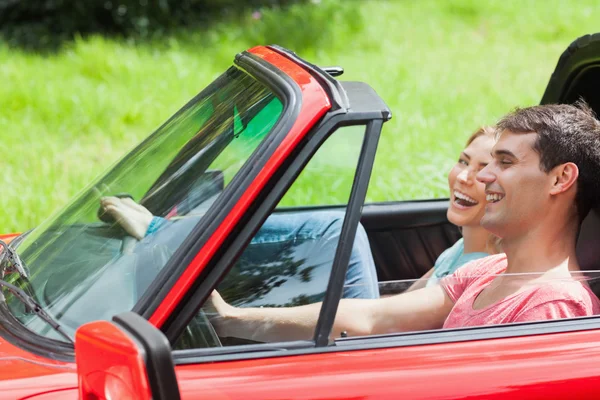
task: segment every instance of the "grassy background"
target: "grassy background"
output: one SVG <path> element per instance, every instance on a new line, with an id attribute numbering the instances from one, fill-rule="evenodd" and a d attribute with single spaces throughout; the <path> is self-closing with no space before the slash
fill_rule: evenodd
<path id="1" fill-rule="evenodd" d="M 308 60 L 321 65 L 342 65 L 346 71 L 342 79 L 368 81 L 391 107 L 395 118 L 385 126 L 368 197 L 370 201 L 439 197 L 446 196 L 445 176 L 467 136 L 479 125 L 490 123 L 514 107 L 537 104 L 561 52 L 578 36 L 600 30 L 596 17 L 600 9 L 595 0 L 478 1 L 474 0 L 365 1 L 321 0 L 283 10 L 262 10 L 254 14 L 233 16 L 200 30 L 176 32 L 169 36 L 140 42 L 98 37 L 78 38 L 57 53 L 43 56 L 0 45 L 0 231 L 21 231 L 37 225 L 160 124 L 229 65 L 235 53 L 254 45 L 276 43 L 292 49 Z"/>

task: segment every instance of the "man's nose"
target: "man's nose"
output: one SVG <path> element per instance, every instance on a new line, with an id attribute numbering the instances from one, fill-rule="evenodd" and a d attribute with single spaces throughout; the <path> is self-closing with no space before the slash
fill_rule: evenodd
<path id="1" fill-rule="evenodd" d="M 483 183 L 489 183 L 493 182 L 496 178 L 496 177 L 492 170 L 491 164 L 488 164 L 478 172 L 476 176 L 476 180 Z"/>

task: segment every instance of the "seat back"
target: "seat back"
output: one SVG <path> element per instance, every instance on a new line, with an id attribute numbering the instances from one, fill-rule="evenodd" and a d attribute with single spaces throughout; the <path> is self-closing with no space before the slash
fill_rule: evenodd
<path id="1" fill-rule="evenodd" d="M 600 269 L 600 209 L 596 208 L 591 210 L 584 220 L 582 224 L 577 242 L 576 249 L 577 259 L 582 270 L 596 270 Z"/>
<path id="2" fill-rule="evenodd" d="M 583 271 L 589 271 L 600 270 L 600 209 L 592 209 L 583 221 L 578 238 L 576 248 L 576 253 L 579 264 Z M 595 294 L 600 298 L 600 273 L 593 273 L 586 273 L 588 284 Z"/>

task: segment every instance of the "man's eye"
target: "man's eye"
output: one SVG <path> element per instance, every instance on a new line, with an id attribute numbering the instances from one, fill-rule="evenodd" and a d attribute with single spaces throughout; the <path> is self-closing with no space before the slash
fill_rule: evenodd
<path id="1" fill-rule="evenodd" d="M 503 165 L 508 165 L 512 164 L 512 161 L 508 159 L 503 159 L 499 162 Z"/>

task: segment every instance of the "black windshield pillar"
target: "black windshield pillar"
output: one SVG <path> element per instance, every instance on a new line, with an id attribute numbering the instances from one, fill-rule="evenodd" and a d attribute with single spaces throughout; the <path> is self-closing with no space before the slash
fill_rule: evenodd
<path id="1" fill-rule="evenodd" d="M 347 212 L 341 230 L 339 242 L 332 267 L 331 275 L 321 309 L 315 332 L 314 341 L 317 347 L 327 346 L 338 306 L 342 295 L 345 278 L 354 242 L 364 203 L 383 122 L 381 119 L 375 119 L 368 122 L 359 160 L 351 191 Z"/>

